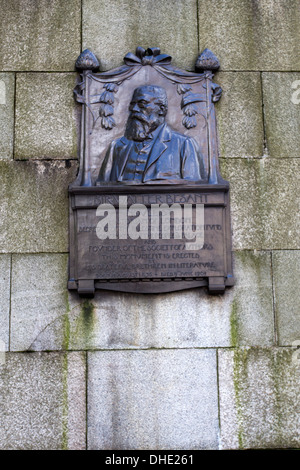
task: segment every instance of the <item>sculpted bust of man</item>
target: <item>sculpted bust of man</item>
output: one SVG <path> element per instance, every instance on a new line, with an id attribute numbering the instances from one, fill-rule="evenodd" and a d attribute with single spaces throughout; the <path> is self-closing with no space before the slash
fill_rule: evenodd
<path id="1" fill-rule="evenodd" d="M 166 124 L 165 119 L 168 108 L 167 95 L 164 88 L 152 85 L 135 88 L 129 108 L 130 112 L 124 136 L 113 141 L 109 147 L 99 173 L 98 182 L 104 181 L 145 183 L 153 181 L 165 180 L 174 181 L 183 180 L 198 181 L 204 178 L 203 161 L 198 144 L 194 139 L 174 131 Z"/>

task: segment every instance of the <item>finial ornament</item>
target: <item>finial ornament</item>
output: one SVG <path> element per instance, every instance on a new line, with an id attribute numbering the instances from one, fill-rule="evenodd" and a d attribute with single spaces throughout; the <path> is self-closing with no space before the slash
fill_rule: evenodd
<path id="1" fill-rule="evenodd" d="M 82 70 L 91 70 L 96 71 L 99 67 L 99 62 L 94 53 L 89 50 L 90 49 L 85 49 L 79 56 L 76 61 L 75 65 L 77 69 Z"/>
<path id="2" fill-rule="evenodd" d="M 216 56 L 210 49 L 206 48 L 199 56 L 196 62 L 195 66 L 197 71 L 199 72 L 203 72 L 207 70 L 214 71 L 218 70 L 220 66 L 219 60 Z"/>

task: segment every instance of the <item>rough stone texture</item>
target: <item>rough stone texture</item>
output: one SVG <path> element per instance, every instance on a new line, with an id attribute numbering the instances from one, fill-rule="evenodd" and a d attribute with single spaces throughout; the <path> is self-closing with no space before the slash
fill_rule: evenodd
<path id="1" fill-rule="evenodd" d="M 0 161 L 0 252 L 66 252 L 68 245 L 68 185 L 75 177 L 77 166 L 75 162 L 30 162 L 8 162 Z"/>
<path id="2" fill-rule="evenodd" d="M 80 40 L 81 0 L 50 0 L 41 0 L 37 1 L 25 0 L 11 0 L 7 2 L 1 2 L 0 17 L 1 40 L 0 47 L 0 70 L 33 71 L 37 70 L 58 71 L 74 70 L 74 63 L 80 51 Z"/>
<path id="3" fill-rule="evenodd" d="M 0 411 L 1 415 L 0 444 L 0 449 L 34 449 L 43 450 L 76 449 L 85 449 L 86 388 L 85 383 L 85 353 L 56 353 L 34 353 L 30 354 L 8 353 L 6 357 L 6 364 L 0 367 Z"/>
<path id="4" fill-rule="evenodd" d="M 0 159 L 9 159 L 13 157 L 13 143 L 14 121 L 14 110 L 15 78 L 14 74 L 10 73 L 0 73 Z"/>
<path id="5" fill-rule="evenodd" d="M 66 290 L 67 255 L 57 254 L 37 254 L 33 255 L 12 255 L 12 262 L 11 314 L 11 351 L 27 350 L 31 344 L 39 333 L 48 325 L 55 320 L 58 315 L 62 315 L 68 311 L 68 298 Z"/>
<path id="6" fill-rule="evenodd" d="M 233 233 L 233 249 L 295 249 L 300 248 L 300 241 L 299 237 L 300 223 L 299 202 L 300 204 L 299 184 L 300 166 L 299 159 L 272 159 L 264 158 L 259 160 L 249 159 L 221 159 L 221 170 L 224 178 L 230 181 L 231 187 L 231 213 Z"/>
<path id="7" fill-rule="evenodd" d="M 146 351 L 126 351 L 96 352 L 88 353 L 88 449 L 214 449 L 218 447 L 218 412 L 216 362 L 216 352 L 212 350 L 181 350 L 159 351 L 150 350 Z"/>
<path id="8" fill-rule="evenodd" d="M 197 36 L 197 5 L 195 0 L 167 0 L 160 2 L 153 0 L 128 0 L 120 2 L 115 0 L 109 2 L 104 0 L 83 0 L 83 49 L 88 48 L 94 52 L 100 61 L 101 68 L 105 70 L 122 65 L 125 54 L 129 52 L 135 52 L 136 46 L 149 47 L 160 47 L 162 53 L 167 53 L 174 57 L 173 62 L 181 67 L 193 70 L 198 51 Z"/>
<path id="9" fill-rule="evenodd" d="M 10 281 L 11 259 L 11 255 L 0 255 L 0 293 L 1 291 L 0 300 L 0 354 L 5 350 L 7 351 L 9 348 L 9 327 L 10 293 Z"/>
<path id="10" fill-rule="evenodd" d="M 262 73 L 263 85 L 263 96 L 265 119 L 266 136 L 268 151 L 271 157 L 285 158 L 286 157 L 300 157 L 299 146 L 300 148 L 300 73 Z"/>
<path id="11" fill-rule="evenodd" d="M 272 254 L 272 263 L 274 283 L 275 307 L 277 332 L 280 345 L 292 345 L 294 341 L 300 341 L 300 294 L 299 290 L 300 268 L 300 251 L 279 251 Z"/>
<path id="12" fill-rule="evenodd" d="M 216 106 L 217 121 L 219 138 L 219 149 L 221 157 L 261 157 L 263 153 L 264 136 L 263 129 L 261 87 L 260 74 L 254 72 L 250 73 L 242 72 L 236 73 L 232 72 L 221 72 L 215 76 L 215 82 L 221 84 L 223 91 L 222 98 Z"/>
<path id="13" fill-rule="evenodd" d="M 80 300 L 76 294 L 69 295 L 69 305 L 63 292 L 66 286 L 65 271 L 65 258 L 57 255 L 14 256 L 12 294 L 12 348 L 19 350 L 29 349 L 40 350 L 114 349 L 210 347 L 245 345 L 272 345 L 274 340 L 271 271 L 270 253 L 236 252 L 235 257 L 235 266 L 236 286 L 226 292 L 224 296 L 210 296 L 202 289 L 159 295 L 145 295 L 102 292 L 97 293 L 94 300 Z M 36 281 L 37 275 L 44 277 L 42 290 Z M 22 288 L 23 278 L 29 279 L 29 287 Z"/>
<path id="14" fill-rule="evenodd" d="M 199 13 L 200 49 L 209 48 L 216 54 L 220 61 L 223 70 L 281 70 L 296 71 L 300 69 L 299 45 L 300 26 L 300 8 L 298 0 L 199 0 Z"/>
<path id="15" fill-rule="evenodd" d="M 221 442 L 222 448 L 228 449 L 247 448 L 284 448 L 300 446 L 299 394 L 300 361 L 293 360 L 294 350 L 287 348 L 276 348 L 278 349 L 219 350 L 219 386 L 220 408 Z"/>
<path id="16" fill-rule="evenodd" d="M 300 350 L 296 351 L 296 343 L 300 341 L 299 316 L 300 307 L 299 288 L 300 265 L 299 214 L 299 118 L 300 82 L 299 41 L 300 10 L 298 0 L 136 0 L 92 0 L 48 1 L 11 0 L 0 4 L 1 45 L 0 49 L 0 254 L 0 338 L 0 449 L 83 449 L 86 442 L 86 385 L 89 393 L 88 446 L 92 449 L 142 449 L 245 448 L 300 447 L 299 398 Z M 76 120 L 80 107 L 72 99 L 75 82 L 74 64 L 81 48 L 81 2 L 83 8 L 82 45 L 93 50 L 100 59 L 102 70 L 121 65 L 124 55 L 138 46 L 157 46 L 173 56 L 173 64 L 193 70 L 200 40 L 200 51 L 209 46 L 220 60 L 221 70 L 214 79 L 223 86 L 223 98 L 216 105 L 219 133 L 222 175 L 231 182 L 235 286 L 222 296 L 209 296 L 204 288 L 155 296 L 98 291 L 94 299 L 85 300 L 67 291 L 68 205 L 67 186 L 75 177 L 77 162 L 61 160 L 77 158 Z M 267 151 L 263 156 L 263 109 Z M 89 377 L 87 382 L 85 349 L 89 351 Z M 279 345 L 275 347 L 274 318 Z M 222 348 L 216 361 L 217 350 L 200 348 Z M 3 355 L 2 340 L 6 349 L 12 351 Z M 218 423 L 218 395 L 221 403 Z M 12 161 L 14 144 L 16 161 Z"/>
<path id="17" fill-rule="evenodd" d="M 76 83 L 76 74 L 56 74 L 26 73 L 28 74 L 18 74 L 16 86 L 16 119 L 15 152 L 15 159 L 43 158 L 64 159 L 77 157 L 77 146 L 76 106 L 73 94 L 73 90 Z"/>
<path id="18" fill-rule="evenodd" d="M 230 346 L 268 346 L 274 343 L 273 305 L 272 290 L 272 283 L 270 265 L 270 253 L 264 252 L 257 252 L 242 251 L 234 253 L 235 261 L 235 269 L 234 273 L 236 280 L 236 287 L 233 288 L 233 296 L 230 308 Z"/>

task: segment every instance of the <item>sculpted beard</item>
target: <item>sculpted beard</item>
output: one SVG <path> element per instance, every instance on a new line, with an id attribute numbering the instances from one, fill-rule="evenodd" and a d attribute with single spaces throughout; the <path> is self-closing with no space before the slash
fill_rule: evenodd
<path id="1" fill-rule="evenodd" d="M 161 121 L 159 117 L 153 115 L 148 117 L 141 113 L 135 113 L 131 115 L 130 114 L 127 124 L 125 135 L 127 139 L 137 141 L 142 141 L 146 139 L 150 133 L 154 130 L 160 125 Z"/>

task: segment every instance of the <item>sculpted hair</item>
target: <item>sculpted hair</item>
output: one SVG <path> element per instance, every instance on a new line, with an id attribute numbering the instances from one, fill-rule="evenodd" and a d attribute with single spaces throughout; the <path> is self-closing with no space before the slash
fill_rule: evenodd
<path id="1" fill-rule="evenodd" d="M 168 108 L 168 102 L 167 95 L 165 89 L 159 86 L 151 85 L 145 85 L 140 87 L 139 87 L 134 91 L 136 92 L 138 91 L 145 92 L 149 93 L 155 96 L 156 96 L 157 102 L 161 107 L 163 112 L 164 117 L 165 116 L 167 112 Z"/>

